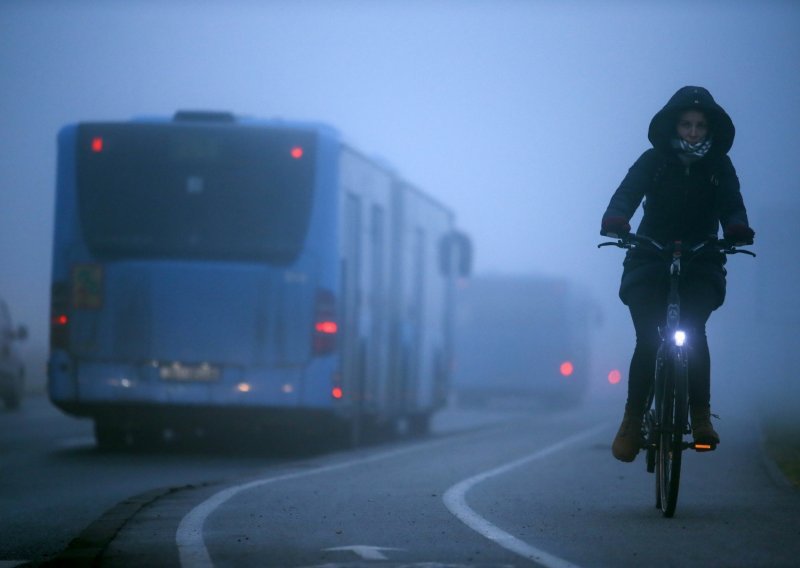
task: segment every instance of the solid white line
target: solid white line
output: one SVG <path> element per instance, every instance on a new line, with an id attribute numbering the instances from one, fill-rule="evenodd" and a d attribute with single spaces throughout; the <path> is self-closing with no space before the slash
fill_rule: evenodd
<path id="1" fill-rule="evenodd" d="M 343 469 L 389 458 L 449 442 L 448 438 L 385 452 L 362 458 L 321 467 L 257 480 L 225 489 L 215 494 L 192 509 L 181 521 L 176 532 L 176 542 L 181 566 L 187 568 L 211 568 L 213 564 L 203 538 L 203 527 L 208 517 L 220 506 L 240 493 L 272 483 L 296 479 Z"/>
<path id="2" fill-rule="evenodd" d="M 608 426 L 602 424 L 567 438 L 555 444 L 524 457 L 466 479 L 449 488 L 443 496 L 444 503 L 450 512 L 470 528 L 508 550 L 527 559 L 532 560 L 547 568 L 578 568 L 574 564 L 539 549 L 509 534 L 482 517 L 467 505 L 465 497 L 467 492 L 474 486 L 492 477 L 503 474 L 523 465 L 547 456 L 594 435 Z"/>

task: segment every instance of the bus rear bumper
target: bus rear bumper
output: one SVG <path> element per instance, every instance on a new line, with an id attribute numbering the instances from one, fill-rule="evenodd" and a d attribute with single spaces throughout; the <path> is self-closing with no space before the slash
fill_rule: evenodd
<path id="1" fill-rule="evenodd" d="M 330 395 L 330 385 L 334 367 L 332 362 L 315 362 L 310 365 L 281 368 L 251 368 L 246 371 L 240 367 L 228 366 L 220 368 L 217 373 L 203 372 L 202 378 L 186 373 L 171 374 L 169 378 L 164 378 L 163 366 L 156 363 L 137 365 L 96 362 L 74 362 L 65 352 L 53 354 L 48 364 L 48 393 L 53 404 L 70 414 L 82 416 L 94 416 L 106 406 L 166 407 L 273 408 L 304 408 L 324 410 L 333 410 L 334 400 Z"/>

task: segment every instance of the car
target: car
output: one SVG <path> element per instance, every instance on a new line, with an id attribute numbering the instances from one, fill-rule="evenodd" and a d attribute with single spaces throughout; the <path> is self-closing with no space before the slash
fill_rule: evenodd
<path id="1" fill-rule="evenodd" d="M 24 391 L 25 371 L 25 365 L 16 348 L 15 342 L 25 340 L 29 334 L 27 328 L 23 325 L 14 328 L 8 306 L 4 300 L 0 299 L 0 397 L 8 409 L 15 409 L 20 406 Z"/>

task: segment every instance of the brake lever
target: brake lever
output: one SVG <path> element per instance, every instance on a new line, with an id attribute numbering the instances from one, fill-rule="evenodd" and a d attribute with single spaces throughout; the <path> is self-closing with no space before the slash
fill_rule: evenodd
<path id="1" fill-rule="evenodd" d="M 615 246 L 619 248 L 629 248 L 634 245 L 630 242 L 620 239 L 615 242 L 606 242 L 598 244 L 597 247 L 599 248 L 607 246 Z"/>
<path id="2" fill-rule="evenodd" d="M 745 254 L 754 257 L 758 256 L 753 252 L 749 250 L 743 249 L 737 249 L 733 248 L 729 254 L 739 254 L 737 253 Z"/>

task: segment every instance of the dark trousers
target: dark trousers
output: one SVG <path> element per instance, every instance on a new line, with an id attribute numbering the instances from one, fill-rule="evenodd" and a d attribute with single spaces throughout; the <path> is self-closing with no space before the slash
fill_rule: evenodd
<path id="1" fill-rule="evenodd" d="M 643 412 L 654 377 L 656 352 L 660 343 L 659 327 L 665 324 L 667 290 L 665 285 L 649 285 L 643 283 L 630 290 L 626 298 L 636 332 L 636 344 L 630 366 L 629 376 L 627 409 L 635 413 Z M 690 405 L 694 408 L 708 407 L 710 402 L 710 358 L 705 327 L 711 313 L 719 304 L 719 292 L 709 280 L 693 279 L 684 283 L 681 288 L 681 327 L 687 334 L 689 369 L 689 393 Z"/>

